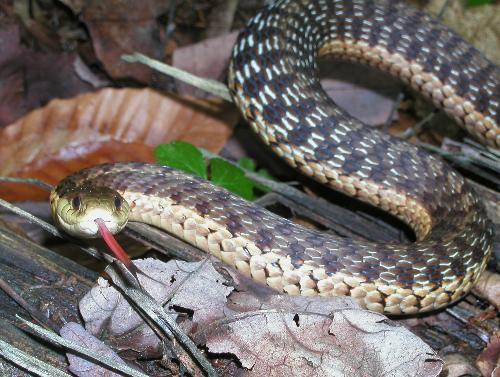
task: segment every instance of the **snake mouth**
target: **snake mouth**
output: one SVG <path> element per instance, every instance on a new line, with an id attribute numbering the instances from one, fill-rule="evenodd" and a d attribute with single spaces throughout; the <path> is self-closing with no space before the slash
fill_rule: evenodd
<path id="1" fill-rule="evenodd" d="M 58 220 L 65 230 L 68 233 L 75 236 L 89 238 L 96 238 L 100 237 L 99 230 L 96 220 L 100 219 L 106 226 L 112 234 L 116 234 L 122 230 L 126 224 L 126 222 L 121 221 L 107 211 L 99 209 L 91 211 L 78 219 L 78 222 L 72 223 L 67 222 L 62 216 L 58 215 Z"/>
<path id="2" fill-rule="evenodd" d="M 91 190 L 75 189 L 70 191 L 60 196 L 54 196 L 55 207 L 53 214 L 56 221 L 66 232 L 76 237 L 91 238 L 95 238 L 100 237 L 99 230 L 96 220 L 101 219 L 102 223 L 106 225 L 107 229 L 113 234 L 120 232 L 125 226 L 128 220 L 130 209 L 127 202 L 116 191 L 105 188 L 95 188 Z"/>

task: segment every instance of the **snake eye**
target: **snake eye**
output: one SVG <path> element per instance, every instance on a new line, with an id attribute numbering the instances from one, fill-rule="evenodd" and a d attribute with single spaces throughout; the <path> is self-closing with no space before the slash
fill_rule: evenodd
<path id="1" fill-rule="evenodd" d="M 115 196 L 114 201 L 115 208 L 118 210 L 120 209 L 122 205 L 122 201 L 121 197 L 117 196 Z"/>
<path id="2" fill-rule="evenodd" d="M 79 210 L 81 205 L 81 200 L 80 196 L 76 196 L 72 199 L 71 203 L 74 210 Z"/>

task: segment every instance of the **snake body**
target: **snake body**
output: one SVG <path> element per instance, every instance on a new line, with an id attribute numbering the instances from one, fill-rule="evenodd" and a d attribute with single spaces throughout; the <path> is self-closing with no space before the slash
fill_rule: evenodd
<path id="1" fill-rule="evenodd" d="M 116 163 L 88 168 L 64 179 L 50 194 L 55 221 L 73 233 L 78 233 L 78 217 L 93 204 L 81 203 L 82 196 L 114 189 L 127 203 L 111 207 L 108 221 L 120 220 L 130 213 L 130 220 L 152 224 L 168 231 L 208 252 L 253 278 L 281 292 L 292 294 L 329 296 L 349 295 L 370 310 L 392 314 L 410 314 L 438 309 L 459 299 L 467 293 L 485 267 L 492 248 L 492 228 L 482 203 L 465 179 L 443 161 L 415 146 L 366 126 L 343 111 L 325 94 L 317 78 L 316 56 L 332 55 L 367 63 L 398 76 L 442 108 L 477 139 L 493 147 L 500 145 L 499 117 L 500 77 L 499 69 L 451 31 L 422 12 L 393 1 L 289 0 L 268 7 L 251 20 L 234 47 L 229 73 L 229 84 L 234 100 L 251 126 L 278 155 L 305 174 L 335 189 L 385 210 L 405 221 L 414 229 L 417 241 L 411 244 L 377 243 L 337 237 L 299 226 L 205 181 L 166 167 L 140 163 Z"/>

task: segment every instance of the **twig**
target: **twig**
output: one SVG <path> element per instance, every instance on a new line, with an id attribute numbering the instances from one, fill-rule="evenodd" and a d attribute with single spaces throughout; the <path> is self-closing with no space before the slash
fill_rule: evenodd
<path id="1" fill-rule="evenodd" d="M 34 178 L 9 177 L 7 176 L 0 176 L 0 182 L 20 183 L 34 185 L 39 187 L 45 190 L 50 191 L 52 190 L 53 186 L 42 181 Z"/>
<path id="2" fill-rule="evenodd" d="M 124 373 L 126 376 L 137 377 L 149 377 L 145 374 L 124 364 L 119 363 L 92 350 L 90 350 L 62 337 L 35 324 L 28 321 L 17 315 L 16 318 L 29 328 L 34 334 L 49 341 L 53 344 L 61 346 L 78 354 L 86 356 L 89 359 L 112 370 Z"/>
<path id="3" fill-rule="evenodd" d="M 442 7 L 441 8 L 438 14 L 437 13 L 437 18 L 440 20 L 442 20 L 443 17 L 445 12 L 448 8 L 449 6 L 450 0 L 446 0 Z"/>
<path id="4" fill-rule="evenodd" d="M 0 340 L 0 356 L 11 362 L 15 365 L 35 375 L 45 377 L 71 377 L 71 375 L 64 372 L 47 363 L 40 360 L 11 345 L 3 340 Z"/>
<path id="5" fill-rule="evenodd" d="M 39 226 L 46 231 L 56 237 L 60 238 L 64 238 L 63 234 L 57 230 L 54 226 L 42 220 L 28 212 L 0 198 L 0 206 L 1 206 L 18 215 L 22 217 L 31 223 Z"/>
<path id="6" fill-rule="evenodd" d="M 143 223 L 129 222 L 125 230 L 126 234 L 134 239 L 139 241 L 161 252 L 161 253 L 173 258 L 190 261 L 198 261 L 207 257 L 207 254 L 199 249 L 163 231 Z"/>
<path id="7" fill-rule="evenodd" d="M 389 115 L 384 123 L 383 128 L 384 131 L 388 129 L 392 123 L 394 119 L 394 116 L 402 101 L 404 97 L 404 92 L 400 91 L 393 105 L 389 114 Z"/>
<path id="8" fill-rule="evenodd" d="M 175 14 L 177 6 L 177 0 L 171 0 L 170 7 L 168 11 L 168 19 L 165 31 L 165 42 L 167 42 L 171 37 L 176 28 L 176 26 L 174 22 Z"/>
<path id="9" fill-rule="evenodd" d="M 498 179 L 498 175 L 493 174 L 483 169 L 478 168 L 481 167 L 485 167 L 489 169 L 493 172 L 499 173 L 499 165 L 496 158 L 492 159 L 483 158 L 479 154 L 476 156 L 462 152 L 455 152 L 443 150 L 444 149 L 425 143 L 419 143 L 419 145 L 427 149 L 440 155 L 454 164 L 470 171 L 497 186 L 500 187 L 500 180 Z M 454 143 L 458 146 L 462 145 L 459 143 Z"/>
<path id="10" fill-rule="evenodd" d="M 400 133 L 398 136 L 403 139 L 408 139 L 413 136 L 421 132 L 425 125 L 432 120 L 432 119 L 438 111 L 439 110 L 434 110 L 428 114 L 422 119 L 414 126 L 407 129 Z"/>
<path id="11" fill-rule="evenodd" d="M 20 306 L 30 314 L 30 316 L 42 324 L 46 325 L 54 331 L 58 331 L 59 327 L 47 316 L 43 314 L 38 310 L 30 305 L 3 279 L 0 276 L 0 288 Z"/>
<path id="12" fill-rule="evenodd" d="M 220 97 L 232 103 L 232 100 L 228 88 L 223 84 L 215 80 L 201 78 L 183 70 L 158 61 L 140 53 L 135 53 L 131 54 L 120 56 L 123 61 L 131 63 L 140 63 L 148 66 L 162 73 L 173 77 L 186 83 Z"/>
<path id="13" fill-rule="evenodd" d="M 175 338 L 176 341 L 189 353 L 208 376 L 213 377 L 217 376 L 215 369 L 200 351 L 195 344 L 182 330 L 176 322 L 153 297 L 143 290 L 139 290 L 125 286 L 119 277 L 110 268 L 106 270 L 122 293 L 134 306 L 137 312 L 147 321 L 151 328 L 162 333 L 171 339 Z"/>

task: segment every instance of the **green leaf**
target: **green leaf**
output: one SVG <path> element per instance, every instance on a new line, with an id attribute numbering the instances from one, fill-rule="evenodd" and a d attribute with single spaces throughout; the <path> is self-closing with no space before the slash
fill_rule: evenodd
<path id="1" fill-rule="evenodd" d="M 207 179 L 207 171 L 205 161 L 201 152 L 194 145 L 181 141 L 174 141 L 170 143 L 158 145 L 154 150 L 154 154 L 157 160 L 160 164 L 170 166 L 201 177 Z"/>
<path id="2" fill-rule="evenodd" d="M 253 190 L 254 186 L 254 182 L 247 178 L 243 170 L 219 158 L 210 159 L 211 175 L 211 181 L 217 185 L 225 188 L 248 200 L 254 200 L 254 195 Z"/>
<path id="3" fill-rule="evenodd" d="M 466 7 L 472 7 L 484 5 L 491 4 L 495 3 L 494 2 L 494 0 L 467 0 L 466 3 Z"/>
<path id="4" fill-rule="evenodd" d="M 244 157 L 240 159 L 239 159 L 237 163 L 241 168 L 246 169 L 251 171 L 255 171 L 256 169 L 256 161 L 250 158 Z"/>

